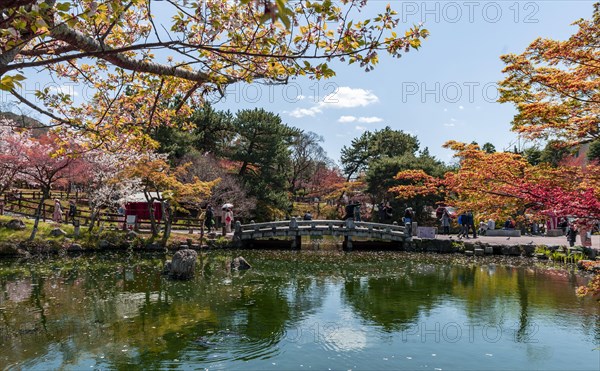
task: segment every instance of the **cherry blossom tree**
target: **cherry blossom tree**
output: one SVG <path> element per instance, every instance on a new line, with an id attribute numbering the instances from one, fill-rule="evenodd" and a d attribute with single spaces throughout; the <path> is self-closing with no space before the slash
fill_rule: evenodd
<path id="1" fill-rule="evenodd" d="M 38 138 L 30 138 L 24 143 L 22 148 L 23 166 L 20 170 L 19 174 L 20 178 L 32 185 L 37 187 L 41 192 L 40 200 L 36 209 L 34 226 L 30 237 L 30 241 L 34 239 L 38 230 L 39 221 L 42 215 L 42 211 L 45 200 L 51 198 L 51 190 L 54 186 L 65 182 L 72 173 L 80 173 L 79 168 L 83 165 L 77 151 L 79 146 L 73 141 L 68 147 L 72 150 L 70 153 L 65 152 L 65 147 L 62 139 L 53 134 L 48 134 Z"/>
<path id="2" fill-rule="evenodd" d="M 139 161 L 144 157 L 141 154 L 131 151 L 109 152 L 97 150 L 92 150 L 84 154 L 83 158 L 85 169 L 86 178 L 84 183 L 88 196 L 88 200 L 91 214 L 89 227 L 89 231 L 93 230 L 96 221 L 102 209 L 112 205 L 118 200 L 126 198 L 131 195 L 142 191 L 141 183 L 141 179 L 127 176 L 126 169 Z"/>
<path id="3" fill-rule="evenodd" d="M 29 139 L 28 132 L 15 130 L 13 123 L 9 122 L 5 119 L 0 119 L 0 197 L 12 186 L 14 181 L 24 166 L 24 145 Z"/>
<path id="4" fill-rule="evenodd" d="M 209 94 L 223 95 L 226 86 L 233 83 L 259 81 L 282 84 L 295 77 L 328 78 L 335 74 L 328 63 L 332 60 L 346 61 L 369 72 L 378 62 L 380 52 L 396 57 L 412 49 L 418 49 L 428 32 L 419 25 L 399 31 L 399 18 L 388 4 L 374 18 L 364 18 L 360 12 L 366 7 L 367 0 L 318 1 L 298 0 L 247 0 L 233 1 L 211 0 L 169 0 L 160 2 L 144 0 L 5 0 L 0 3 L 0 89 L 7 91 L 22 104 L 50 118 L 52 123 L 79 135 L 86 134 L 93 143 L 114 143 L 124 136 L 137 139 L 139 146 L 149 146 L 148 132 L 159 123 L 171 123 L 175 117 L 190 114 L 190 105 L 201 105 Z M 78 102 L 73 95 L 58 89 L 43 88 L 36 91 L 37 102 L 19 92 L 23 82 L 33 69 L 41 69 L 59 85 L 69 82 L 85 89 L 88 98 Z"/>

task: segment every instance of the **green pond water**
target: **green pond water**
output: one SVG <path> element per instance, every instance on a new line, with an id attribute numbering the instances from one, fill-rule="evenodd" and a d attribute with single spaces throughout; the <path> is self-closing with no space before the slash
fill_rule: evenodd
<path id="1" fill-rule="evenodd" d="M 600 370 L 600 305 L 592 299 L 578 299 L 573 291 L 588 279 L 567 270 L 534 264 L 530 261 L 469 260 L 458 256 L 383 252 L 259 251 L 212 251 L 201 255 L 195 279 L 187 282 L 171 281 L 161 275 L 164 256 L 114 255 L 53 258 L 35 262 L 0 261 L 0 369 L 29 370 L 143 369 L 276 370 L 533 370 Z M 242 273 L 228 269 L 230 259 L 242 254 L 254 267 Z"/>

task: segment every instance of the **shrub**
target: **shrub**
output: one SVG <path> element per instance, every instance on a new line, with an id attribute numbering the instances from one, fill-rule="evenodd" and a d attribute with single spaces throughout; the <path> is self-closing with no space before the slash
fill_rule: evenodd
<path id="1" fill-rule="evenodd" d="M 214 248 L 226 248 L 231 246 L 231 242 L 230 240 L 222 236 L 214 240 L 209 240 L 208 243 L 209 247 Z"/>

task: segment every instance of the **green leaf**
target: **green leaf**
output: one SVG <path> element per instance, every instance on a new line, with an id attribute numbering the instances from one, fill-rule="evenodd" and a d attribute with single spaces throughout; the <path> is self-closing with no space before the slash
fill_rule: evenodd
<path id="1" fill-rule="evenodd" d="M 17 74 L 15 75 L 6 75 L 1 78 L 0 83 L 0 90 L 9 91 L 15 88 L 15 86 L 21 87 L 20 81 L 22 81 L 26 79 L 22 74 Z"/>
<path id="2" fill-rule="evenodd" d="M 58 3 L 60 4 L 56 4 L 56 9 L 58 9 L 60 11 L 66 12 L 70 10 L 71 6 L 71 4 L 69 3 Z"/>
<path id="3" fill-rule="evenodd" d="M 285 27 L 286 29 L 290 29 L 291 25 L 290 17 L 282 13 L 279 13 L 279 18 Z"/>

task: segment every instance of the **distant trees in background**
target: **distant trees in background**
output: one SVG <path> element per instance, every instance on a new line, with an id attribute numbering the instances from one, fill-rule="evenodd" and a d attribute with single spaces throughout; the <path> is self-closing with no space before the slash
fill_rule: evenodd
<path id="1" fill-rule="evenodd" d="M 365 131 L 360 137 L 353 139 L 349 146 L 344 146 L 341 153 L 342 169 L 348 180 L 354 177 L 358 177 L 363 181 L 365 186 L 362 191 L 372 205 L 389 202 L 394 212 L 393 219 L 397 221 L 401 218 L 405 208 L 410 206 L 417 210 L 416 219 L 422 222 L 430 219 L 430 215 L 422 212 L 425 206 L 430 206 L 442 199 L 437 196 L 413 197 L 400 201 L 390 189 L 400 184 L 400 181 L 394 178 L 397 173 L 405 170 L 420 169 L 434 176 L 441 176 L 448 169 L 445 164 L 431 156 L 427 148 L 421 150 L 417 137 L 406 133 L 401 130 L 395 130 L 386 126 L 383 130 Z"/>
<path id="2" fill-rule="evenodd" d="M 209 200 L 216 204 L 231 203 L 235 204 L 236 216 L 264 220 L 281 219 L 289 216 L 295 198 L 308 196 L 321 198 L 331 190 L 326 185 L 330 173 L 336 173 L 336 166 L 321 146 L 322 138 L 314 133 L 302 131 L 284 124 L 279 116 L 263 109 L 241 110 L 234 114 L 215 110 L 208 104 L 196 109 L 188 118 L 182 117 L 181 122 L 193 121 L 194 125 L 188 128 L 182 124 L 178 127 L 158 126 L 152 136 L 159 144 L 158 151 L 165 154 L 174 163 L 191 163 L 188 173 L 206 181 L 221 178 Z"/>

